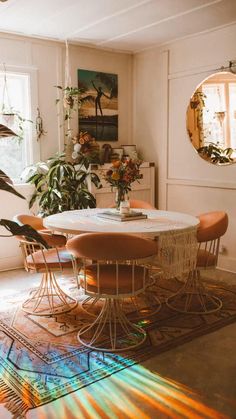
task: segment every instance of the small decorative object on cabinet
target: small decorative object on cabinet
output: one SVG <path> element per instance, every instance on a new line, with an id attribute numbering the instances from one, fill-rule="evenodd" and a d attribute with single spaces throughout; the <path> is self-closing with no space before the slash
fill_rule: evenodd
<path id="1" fill-rule="evenodd" d="M 138 199 L 143 200 L 150 203 L 155 207 L 155 164 L 152 162 L 143 162 L 140 167 L 140 173 L 143 175 L 139 182 L 137 181 L 132 184 L 132 189 L 129 193 L 129 199 Z M 89 166 L 91 171 L 97 173 L 101 181 L 103 187 L 100 189 L 96 188 L 96 186 L 89 182 L 88 187 L 89 191 L 96 197 L 97 207 L 103 208 L 107 208 L 114 204 L 115 200 L 115 189 L 108 185 L 104 178 L 104 174 L 110 169 L 111 164 L 99 165 L 93 164 Z"/>
<path id="2" fill-rule="evenodd" d="M 137 159 L 138 156 L 136 148 L 136 145 L 132 144 L 133 145 L 129 144 L 131 145 L 122 145 L 123 151 L 124 156 L 126 156 L 134 160 Z"/>
<path id="3" fill-rule="evenodd" d="M 121 160 L 123 156 L 123 148 L 121 147 L 119 148 L 112 148 L 111 161 L 117 160 Z"/>

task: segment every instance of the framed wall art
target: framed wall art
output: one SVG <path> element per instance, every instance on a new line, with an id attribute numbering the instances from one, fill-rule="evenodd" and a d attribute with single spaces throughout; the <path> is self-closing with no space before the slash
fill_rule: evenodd
<path id="1" fill-rule="evenodd" d="M 98 141 L 118 141 L 118 76 L 114 74 L 100 72 L 80 69 L 78 69 L 78 85 L 83 91 L 81 98 L 81 106 L 79 110 L 79 130 L 89 132 Z"/>

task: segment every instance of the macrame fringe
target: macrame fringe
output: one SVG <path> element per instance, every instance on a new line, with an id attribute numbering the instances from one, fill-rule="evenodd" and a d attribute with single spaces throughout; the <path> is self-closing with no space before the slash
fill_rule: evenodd
<path id="1" fill-rule="evenodd" d="M 4 404 L 4 407 L 13 415 L 13 419 L 24 419 L 26 418 L 26 414 L 30 407 L 33 407 L 27 404 L 23 401 L 21 399 L 1 378 L 0 381 L 0 404 Z"/>
<path id="2" fill-rule="evenodd" d="M 158 238 L 158 262 L 160 267 L 162 268 L 164 277 L 168 279 L 172 277 L 180 277 L 194 270 L 196 264 L 197 252 L 198 247 L 197 244 L 196 232 L 196 228 L 190 228 L 178 232 L 176 231 L 170 231 L 161 234 Z"/>

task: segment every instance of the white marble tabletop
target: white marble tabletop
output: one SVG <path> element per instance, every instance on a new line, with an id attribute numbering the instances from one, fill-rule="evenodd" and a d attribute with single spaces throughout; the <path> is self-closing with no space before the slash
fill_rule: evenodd
<path id="1" fill-rule="evenodd" d="M 141 209 L 143 213 L 147 214 L 148 218 L 146 219 L 135 220 L 124 222 L 108 219 L 101 218 L 96 215 L 100 212 L 108 211 L 108 209 L 95 208 L 97 209 L 92 209 L 68 211 L 49 216 L 44 219 L 44 226 L 52 230 L 72 234 L 76 234 L 86 232 L 122 232 L 134 234 L 160 235 L 162 232 L 179 231 L 198 227 L 199 221 L 196 217 L 187 214 L 175 212 L 155 210 L 149 210 Z M 109 211 L 117 212 L 115 209 L 111 210 L 109 207 Z"/>

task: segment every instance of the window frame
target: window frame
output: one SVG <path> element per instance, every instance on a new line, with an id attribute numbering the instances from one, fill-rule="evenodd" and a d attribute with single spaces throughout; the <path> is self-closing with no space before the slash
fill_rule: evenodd
<path id="1" fill-rule="evenodd" d="M 37 135 L 35 126 L 35 122 L 37 117 L 38 99 L 38 68 L 31 66 L 18 66 L 6 64 L 6 75 L 8 73 L 18 75 L 23 75 L 28 77 L 28 87 L 29 115 L 29 119 L 33 121 L 33 124 L 29 124 L 29 135 L 28 144 L 26 144 L 27 149 L 26 156 L 26 165 L 30 165 L 40 160 L 40 145 L 38 140 L 37 142 Z M 21 185 L 25 182 L 21 182 L 19 178 L 13 179 L 14 185 Z M 1 73 L 3 72 L 1 69 Z"/>

